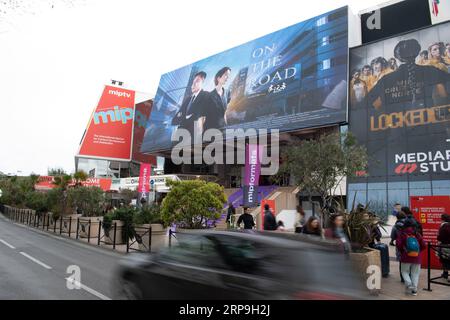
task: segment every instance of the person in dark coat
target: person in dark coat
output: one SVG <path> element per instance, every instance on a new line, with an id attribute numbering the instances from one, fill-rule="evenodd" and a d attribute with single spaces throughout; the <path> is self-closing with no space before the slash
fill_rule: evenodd
<path id="1" fill-rule="evenodd" d="M 176 125 L 180 128 L 187 129 L 193 136 L 194 132 L 195 121 L 198 121 L 208 107 L 210 103 L 209 92 L 207 92 L 202 89 L 204 81 L 206 78 L 206 72 L 201 71 L 194 75 L 193 81 L 191 87 L 191 93 L 185 97 L 181 105 L 179 110 L 176 114 L 172 120 L 172 125 Z"/>
<path id="2" fill-rule="evenodd" d="M 235 209 L 233 205 L 234 204 L 230 202 L 227 210 L 227 214 L 226 221 L 229 229 L 231 225 L 231 218 L 234 214 L 235 216 Z"/>
<path id="3" fill-rule="evenodd" d="M 391 231 L 391 242 L 393 243 L 398 237 L 398 236 L 403 228 L 406 220 L 406 214 L 402 211 L 400 211 L 397 216 L 397 220 Z M 401 267 L 400 254 L 397 248 L 396 249 L 396 257 L 398 262 L 399 260 L 399 271 L 401 282 L 404 283 L 404 280 L 401 271 Z"/>
<path id="4" fill-rule="evenodd" d="M 409 207 L 402 207 L 401 210 L 403 212 L 406 214 L 406 218 L 405 223 L 407 220 L 409 225 L 410 224 L 415 230 L 416 231 L 422 235 L 423 235 L 423 228 L 420 222 L 415 219 L 413 214 Z"/>
<path id="5" fill-rule="evenodd" d="M 440 245 L 445 245 L 449 246 L 449 248 L 439 248 L 439 257 L 443 267 L 443 272 L 442 277 L 450 282 L 449 276 L 450 264 L 450 215 L 448 214 L 443 214 L 441 217 L 442 223 L 440 227 L 437 239 Z"/>
<path id="6" fill-rule="evenodd" d="M 225 117 L 225 113 L 227 109 L 228 105 L 230 101 L 230 92 L 224 88 L 225 85 L 229 78 L 231 71 L 230 67 L 224 67 L 217 72 L 214 79 L 215 87 L 209 94 L 209 98 L 210 98 L 208 106 L 204 111 L 204 115 L 205 119 L 204 128 L 205 131 L 209 129 L 219 129 L 223 128 L 226 124 Z"/>
<path id="7" fill-rule="evenodd" d="M 237 223 L 237 227 L 239 227 L 243 222 L 244 224 L 244 229 L 253 229 L 254 226 L 255 228 L 255 224 L 253 216 L 249 213 L 249 209 L 248 207 L 244 207 L 244 212 L 238 219 Z"/>
<path id="8" fill-rule="evenodd" d="M 270 209 L 270 205 L 266 204 L 264 206 L 264 230 L 268 230 L 272 231 L 277 230 L 277 225 L 276 220 Z"/>
<path id="9" fill-rule="evenodd" d="M 396 214 L 397 220 L 395 224 L 392 228 L 390 237 L 391 237 L 390 245 L 395 246 L 395 243 L 394 243 L 397 238 L 398 234 L 398 232 L 403 226 L 406 219 L 406 214 L 402 211 Z"/>

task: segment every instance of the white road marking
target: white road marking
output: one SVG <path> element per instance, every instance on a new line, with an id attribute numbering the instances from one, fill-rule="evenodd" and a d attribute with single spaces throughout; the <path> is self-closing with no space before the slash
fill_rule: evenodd
<path id="1" fill-rule="evenodd" d="M 14 249 L 16 248 L 7 242 L 1 239 L 0 238 L 0 242 L 7 246 L 8 247 L 12 249 Z"/>
<path id="2" fill-rule="evenodd" d="M 49 266 L 35 258 L 29 255 L 24 252 L 20 252 L 20 254 L 24 256 L 34 262 L 49 270 L 53 268 Z"/>
<path id="3" fill-rule="evenodd" d="M 64 278 L 68 281 L 78 287 L 99 298 L 103 300 L 112 300 L 112 299 L 91 288 L 77 281 L 70 277 L 66 278 Z"/>

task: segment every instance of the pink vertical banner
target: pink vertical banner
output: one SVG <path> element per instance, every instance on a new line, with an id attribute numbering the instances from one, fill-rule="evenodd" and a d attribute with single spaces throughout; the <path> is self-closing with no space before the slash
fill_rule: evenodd
<path id="1" fill-rule="evenodd" d="M 147 203 L 150 190 L 150 182 L 151 168 L 151 164 L 147 163 L 141 163 L 140 169 L 140 173 L 138 189 L 139 196 L 138 200 L 139 200 L 137 205 L 139 206 L 139 205 L 143 204 L 143 198 Z"/>
<path id="2" fill-rule="evenodd" d="M 245 179 L 244 192 L 244 205 L 251 207 L 258 206 L 258 189 L 259 181 L 261 170 L 261 165 L 262 147 L 255 144 L 247 144 L 246 149 Z"/>

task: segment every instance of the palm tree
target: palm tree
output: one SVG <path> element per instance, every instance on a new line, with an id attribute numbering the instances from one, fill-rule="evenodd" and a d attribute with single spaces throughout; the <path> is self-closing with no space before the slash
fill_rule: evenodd
<path id="1" fill-rule="evenodd" d="M 82 182 L 87 180 L 88 176 L 84 171 L 78 171 L 73 174 L 73 179 L 75 183 L 75 186 L 81 186 L 82 184 Z"/>
<path id="2" fill-rule="evenodd" d="M 67 207 L 67 193 L 66 191 L 69 185 L 72 181 L 72 177 L 71 175 L 63 174 L 65 175 L 55 176 L 54 179 L 53 183 L 58 189 L 59 187 L 62 191 L 62 198 L 60 203 L 61 207 L 61 212 L 63 215 L 66 211 Z"/>
<path id="3" fill-rule="evenodd" d="M 60 176 L 55 176 L 54 179 L 53 183 L 56 187 L 60 188 L 65 191 L 71 182 L 72 180 L 72 176 L 70 175 L 65 174 Z"/>

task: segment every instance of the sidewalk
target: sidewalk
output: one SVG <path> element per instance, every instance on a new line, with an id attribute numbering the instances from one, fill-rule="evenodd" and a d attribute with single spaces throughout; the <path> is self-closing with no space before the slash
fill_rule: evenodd
<path id="1" fill-rule="evenodd" d="M 399 268 L 399 264 L 395 256 L 395 247 L 389 245 L 390 238 L 383 238 L 382 242 L 387 244 L 389 247 L 390 259 L 390 275 L 386 278 L 382 278 L 381 291 L 380 295 L 374 299 L 381 300 L 450 300 L 450 287 L 435 284 L 431 284 L 431 292 L 422 289 L 427 288 L 427 269 L 422 269 L 420 279 L 419 281 L 418 296 L 406 295 L 404 284 L 400 282 Z M 431 270 L 431 277 L 438 277 L 442 272 L 441 270 Z"/>

